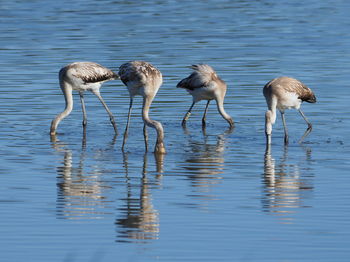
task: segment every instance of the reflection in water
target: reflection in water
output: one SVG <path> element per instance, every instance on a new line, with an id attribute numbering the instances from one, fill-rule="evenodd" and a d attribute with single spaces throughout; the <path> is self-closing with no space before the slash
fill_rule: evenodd
<path id="1" fill-rule="evenodd" d="M 184 154 L 185 158 L 182 168 L 186 170 L 185 176 L 191 181 L 191 186 L 193 187 L 194 191 L 192 196 L 198 196 L 205 201 L 216 199 L 214 195 L 210 194 L 212 186 L 218 184 L 222 178 L 221 175 L 224 171 L 224 153 L 226 136 L 234 131 L 232 127 L 222 134 L 215 136 L 209 136 L 206 132 L 206 128 L 202 129 L 204 141 L 193 140 L 187 129 L 184 129 L 185 134 L 187 134 L 189 138 L 189 146 L 190 150 L 186 150 Z M 210 140 L 215 137 L 214 143 Z"/>
<path id="2" fill-rule="evenodd" d="M 276 215 L 280 215 L 282 220 L 287 223 L 288 221 L 290 224 L 293 219 L 291 214 L 295 213 L 297 208 L 303 207 L 302 200 L 306 197 L 306 193 L 311 191 L 314 188 L 308 178 L 304 174 L 298 164 L 287 164 L 288 156 L 288 147 L 284 147 L 284 152 L 281 160 L 276 163 L 275 159 L 271 156 L 271 146 L 267 146 L 266 149 L 264 159 L 264 172 L 263 176 L 264 190 L 264 195 L 262 199 L 263 207 L 263 211 L 270 212 Z M 306 161 L 310 160 L 311 156 L 311 149 L 306 149 Z"/>
<path id="3" fill-rule="evenodd" d="M 98 211 L 104 209 L 106 201 L 102 191 L 107 188 L 100 179 L 101 179 L 101 169 L 94 166 L 93 170 L 85 171 L 84 168 L 86 141 L 86 136 L 84 132 L 82 143 L 82 150 L 76 165 L 74 165 L 74 161 L 73 152 L 64 143 L 59 141 L 55 135 L 51 137 L 52 147 L 58 152 L 63 154 L 63 158 L 62 165 L 57 167 L 57 187 L 58 191 L 57 202 L 57 215 L 59 218 L 74 219 L 86 218 L 95 219 L 100 218 L 104 211 Z M 112 143 L 112 145 L 115 141 L 115 137 Z"/>
<path id="4" fill-rule="evenodd" d="M 117 226 L 117 242 L 128 241 L 158 239 L 159 231 L 159 215 L 158 211 L 154 209 L 152 202 L 151 190 L 154 186 L 159 187 L 163 171 L 164 154 L 154 154 L 157 173 L 154 180 L 150 180 L 147 176 L 148 155 L 144 154 L 142 176 L 139 184 L 135 185 L 129 175 L 129 170 L 128 153 L 124 153 L 124 164 L 126 176 L 127 195 L 124 200 L 125 204 L 119 211 L 121 212 L 122 218 L 118 218 L 115 223 Z"/>

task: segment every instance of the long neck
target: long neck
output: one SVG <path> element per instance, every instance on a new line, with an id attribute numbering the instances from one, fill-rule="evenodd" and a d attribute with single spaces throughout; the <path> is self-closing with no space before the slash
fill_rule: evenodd
<path id="1" fill-rule="evenodd" d="M 276 118 L 276 110 L 274 109 L 270 110 L 267 110 L 265 114 L 265 133 L 266 137 L 267 145 L 270 145 L 271 144 L 271 140 L 272 126 L 275 122 Z"/>
<path id="2" fill-rule="evenodd" d="M 50 134 L 55 136 L 58 125 L 60 122 L 62 120 L 71 113 L 71 112 L 73 108 L 73 103 L 72 88 L 66 84 L 65 83 L 61 83 L 61 87 L 63 94 L 65 98 L 65 110 L 56 116 L 54 120 L 51 123 Z"/>
<path id="3" fill-rule="evenodd" d="M 149 118 L 149 109 L 152 102 L 153 98 L 148 97 L 144 97 L 143 102 L 142 116 L 143 120 L 146 125 L 156 129 L 157 135 L 157 140 L 155 148 L 155 153 L 165 153 L 164 140 L 164 133 L 163 128 L 161 123 L 156 121 Z"/>
<path id="4" fill-rule="evenodd" d="M 272 126 L 275 122 L 276 120 L 276 111 L 277 101 L 275 97 L 270 98 L 272 99 L 267 99 L 268 109 L 265 114 L 265 127 L 266 141 L 267 143 L 265 144 L 269 145 L 271 144 L 271 140 Z"/>
<path id="5" fill-rule="evenodd" d="M 216 100 L 217 104 L 217 107 L 219 112 L 224 119 L 229 123 L 230 127 L 233 127 L 234 125 L 234 123 L 232 118 L 229 114 L 228 115 L 224 109 L 223 103 L 223 99 L 218 99 Z"/>

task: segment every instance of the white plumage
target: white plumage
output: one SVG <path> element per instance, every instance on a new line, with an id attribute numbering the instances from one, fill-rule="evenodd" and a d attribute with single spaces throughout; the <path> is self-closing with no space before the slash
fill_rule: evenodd
<path id="1" fill-rule="evenodd" d="M 139 95 L 143 97 L 142 118 L 144 122 L 144 130 L 143 128 L 146 151 L 148 150 L 148 137 L 146 129 L 147 125 L 157 130 L 157 140 L 154 153 L 165 153 L 164 140 L 164 132 L 162 124 L 160 122 L 149 119 L 149 111 L 151 104 L 163 81 L 161 72 L 155 67 L 149 63 L 144 61 L 133 61 L 121 65 L 119 69 L 119 74 L 122 81 L 127 87 L 130 95 L 130 103 L 127 123 L 124 134 L 122 149 L 124 149 L 128 135 L 128 132 L 134 95 Z"/>
<path id="2" fill-rule="evenodd" d="M 177 85 L 178 88 L 183 88 L 187 90 L 193 97 L 193 101 L 191 106 L 182 121 L 182 126 L 185 126 L 187 121 L 190 116 L 193 106 L 199 101 L 203 100 L 207 100 L 206 106 L 202 120 L 202 125 L 205 126 L 206 124 L 206 116 L 209 104 L 211 100 L 216 100 L 217 106 L 219 112 L 225 120 L 229 123 L 230 127 L 233 127 L 233 119 L 226 112 L 223 105 L 224 99 L 226 92 L 227 87 L 225 82 L 218 76 L 212 67 L 206 64 L 199 64 L 197 65 L 192 65 L 191 67 L 194 71 L 187 77 L 181 80 Z"/>
<path id="3" fill-rule="evenodd" d="M 272 80 L 265 85 L 263 89 L 263 93 L 265 97 L 267 103 L 268 109 L 265 115 L 265 131 L 267 142 L 267 144 L 271 144 L 272 123 L 273 125 L 276 120 L 276 108 L 280 111 L 283 123 L 285 136 L 284 139 L 285 144 L 288 144 L 289 137 L 285 119 L 284 112 L 287 109 L 297 109 L 301 115 L 308 125 L 307 129 L 300 141 L 301 141 L 312 131 L 312 126 L 303 113 L 300 108 L 303 101 L 311 103 L 316 103 L 316 98 L 312 90 L 305 85 L 301 82 L 296 79 L 288 77 L 280 77 Z"/>
<path id="4" fill-rule="evenodd" d="M 87 119 L 84 101 L 84 91 L 90 91 L 97 96 L 109 115 L 112 124 L 116 134 L 117 132 L 117 127 L 113 115 L 107 106 L 100 94 L 100 90 L 102 83 L 112 80 L 117 79 L 118 75 L 111 70 L 96 63 L 92 62 L 74 62 L 62 68 L 59 73 L 59 80 L 61 89 L 65 98 L 66 107 L 64 111 L 56 116 L 54 120 L 52 121 L 50 129 L 50 134 L 55 135 L 57 130 L 58 124 L 66 117 L 70 114 L 73 108 L 73 100 L 72 91 L 75 90 L 79 92 L 83 111 L 83 127 L 85 127 L 87 123 Z"/>

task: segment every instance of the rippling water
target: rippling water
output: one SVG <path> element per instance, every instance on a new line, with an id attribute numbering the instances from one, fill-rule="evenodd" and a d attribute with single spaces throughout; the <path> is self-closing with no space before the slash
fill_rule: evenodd
<path id="1" fill-rule="evenodd" d="M 307 1 L 303 3 L 288 1 L 103 1 L 5 1 L 0 2 L 0 83 L 1 89 L 0 124 L 0 245 L 1 261 L 348 261 L 350 237 L 349 209 L 350 125 L 349 92 L 350 45 L 349 20 L 350 4 L 346 0 Z M 93 61 L 116 70 L 124 62 L 135 59 L 150 61 L 162 71 L 165 81 L 152 106 L 151 116 L 164 124 L 167 153 L 164 157 L 144 152 L 140 98 L 136 99 L 126 153 L 120 151 L 122 135 L 116 137 L 104 109 L 92 94 L 86 94 L 88 125 L 86 136 L 82 132 L 79 98 L 75 96 L 75 107 L 71 115 L 60 124 L 58 136 L 53 140 L 48 136 L 50 120 L 65 107 L 57 76 L 60 67 L 74 61 Z M 319 103 L 303 105 L 304 112 L 315 128 L 302 145 L 297 142 L 307 126 L 297 112 L 291 110 L 286 114 L 290 135 L 290 146 L 283 147 L 283 128 L 279 116 L 274 127 L 272 148 L 265 150 L 264 123 L 265 103 L 261 88 L 267 81 L 282 74 L 298 78 L 315 91 Z M 191 98 L 184 90 L 175 88 L 178 81 L 190 73 L 188 66 L 195 63 L 209 63 L 228 84 L 225 107 L 235 120 L 236 127 L 230 131 L 213 104 L 209 108 L 207 129 L 202 130 L 200 122 L 206 102 L 196 104 L 186 130 L 181 129 L 181 120 L 192 102 Z M 119 132 L 124 129 L 129 103 L 128 92 L 120 81 L 104 83 L 100 92 L 116 117 Z M 151 147 L 155 143 L 155 131 L 149 130 Z"/>

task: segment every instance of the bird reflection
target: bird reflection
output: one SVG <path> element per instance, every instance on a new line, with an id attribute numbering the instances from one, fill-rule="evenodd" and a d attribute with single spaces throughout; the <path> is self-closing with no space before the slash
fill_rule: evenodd
<path id="1" fill-rule="evenodd" d="M 221 175 L 224 171 L 224 158 L 225 144 L 227 136 L 233 132 L 233 128 L 230 128 L 222 134 L 216 135 L 207 135 L 206 128 L 202 128 L 203 139 L 199 140 L 197 135 L 192 137 L 186 128 L 184 128 L 184 132 L 188 137 L 188 146 L 190 150 L 186 150 L 184 153 L 185 160 L 179 165 L 186 171 L 184 176 L 189 180 L 194 191 L 192 195 L 198 197 L 202 200 L 201 204 L 205 206 L 207 201 L 210 200 L 215 199 L 215 196 L 210 193 L 213 186 L 219 183 L 222 178 Z"/>
<path id="2" fill-rule="evenodd" d="M 147 172 L 148 168 L 148 153 L 144 154 L 143 160 L 142 175 L 141 180 L 137 175 L 137 180 L 139 180 L 139 184 L 134 182 L 134 179 L 129 176 L 129 168 L 128 153 L 123 153 L 124 160 L 125 176 L 127 189 L 126 196 L 123 207 L 120 210 L 121 218 L 116 219 L 117 231 L 117 242 L 125 242 L 144 241 L 152 239 L 158 239 L 159 233 L 159 212 L 153 207 L 152 200 L 151 189 L 155 187 L 159 187 L 161 184 L 160 178 L 161 179 L 163 172 L 164 154 L 154 154 L 156 170 L 156 176 L 152 179 L 148 178 Z"/>
<path id="3" fill-rule="evenodd" d="M 264 157 L 264 172 L 263 176 L 264 190 L 264 195 L 262 199 L 263 206 L 263 210 L 280 216 L 284 223 L 292 223 L 293 219 L 292 214 L 296 212 L 297 208 L 304 207 L 303 200 L 308 192 L 312 191 L 313 187 L 310 182 L 310 178 L 303 174 L 303 171 L 298 164 L 288 164 L 288 146 L 284 147 L 283 155 L 279 161 L 276 161 L 271 154 L 271 146 L 267 145 Z M 308 162 L 311 158 L 311 150 L 306 148 L 306 159 Z"/>
<path id="4" fill-rule="evenodd" d="M 72 219 L 97 219 L 103 216 L 106 203 L 103 192 L 107 187 L 101 180 L 102 170 L 96 166 L 91 170 L 86 171 L 84 165 L 86 153 L 86 133 L 84 132 L 82 143 L 82 148 L 77 161 L 73 155 L 73 151 L 63 142 L 59 141 L 56 135 L 51 135 L 51 140 L 52 146 L 58 153 L 63 154 L 63 159 L 57 168 L 57 187 L 58 191 L 57 195 L 57 215 L 59 218 Z M 111 144 L 115 143 L 115 138 L 114 138 Z"/>

